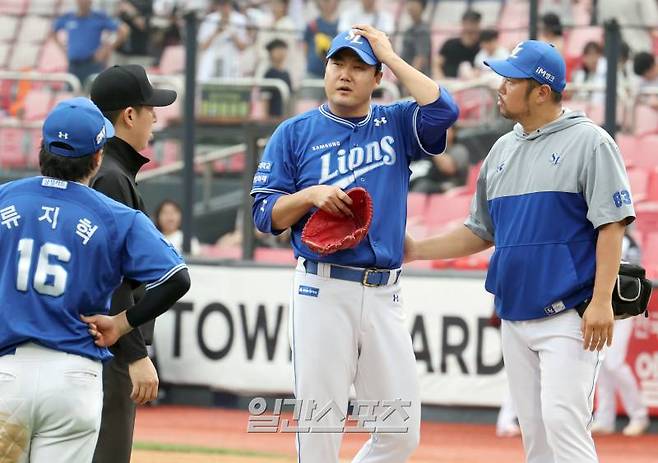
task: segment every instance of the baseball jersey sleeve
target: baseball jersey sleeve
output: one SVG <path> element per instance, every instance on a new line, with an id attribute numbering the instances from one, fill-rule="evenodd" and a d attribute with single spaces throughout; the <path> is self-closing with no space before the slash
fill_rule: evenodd
<path id="1" fill-rule="evenodd" d="M 61 30 L 65 27 L 66 22 L 68 18 L 68 15 L 64 15 L 59 17 L 54 21 L 53 25 L 53 29 L 56 33 L 57 32 Z"/>
<path id="2" fill-rule="evenodd" d="M 588 206 L 587 219 L 597 228 L 606 224 L 625 220 L 627 224 L 634 220 L 635 215 L 629 182 L 625 169 L 622 157 L 618 147 L 613 140 L 604 138 L 598 145 L 586 163 L 581 179 L 582 191 Z"/>
<path id="3" fill-rule="evenodd" d="M 132 223 L 127 231 L 122 255 L 121 270 L 122 274 L 129 278 L 146 284 L 147 290 L 160 285 L 178 271 L 186 266 L 181 256 L 173 247 L 160 233 L 149 219 L 141 212 L 137 212 Z"/>
<path id="4" fill-rule="evenodd" d="M 116 21 L 104 13 L 102 16 L 102 29 L 114 32 L 118 30 L 118 25 L 117 21 Z"/>
<path id="5" fill-rule="evenodd" d="M 471 203 L 470 213 L 464 225 L 476 235 L 486 241 L 494 242 L 494 228 L 492 219 L 489 212 L 487 196 L 486 167 L 486 159 L 483 164 L 478 177 L 476 191 Z"/>
<path id="6" fill-rule="evenodd" d="M 272 210 L 277 199 L 281 196 L 296 193 L 296 169 L 293 150 L 289 134 L 292 125 L 284 123 L 274 132 L 267 144 L 262 158 L 255 173 L 251 193 L 254 198 L 254 203 L 252 209 L 252 214 L 255 225 L 261 232 L 278 234 L 284 230 L 273 230 L 271 222 Z"/>
<path id="7" fill-rule="evenodd" d="M 407 148 L 407 152 L 411 160 L 416 160 L 428 155 L 432 156 L 442 154 L 446 148 L 446 131 L 458 118 L 459 110 L 452 97 L 445 88 L 441 88 L 441 94 L 437 101 L 421 106 L 414 102 L 399 103 L 403 116 L 403 124 L 411 125 L 410 137 Z"/>

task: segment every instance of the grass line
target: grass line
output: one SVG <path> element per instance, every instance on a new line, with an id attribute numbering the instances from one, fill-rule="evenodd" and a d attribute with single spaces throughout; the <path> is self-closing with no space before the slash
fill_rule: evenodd
<path id="1" fill-rule="evenodd" d="M 287 455 L 236 449 L 215 448 L 192 445 L 178 444 L 167 444 L 152 442 L 135 442 L 132 448 L 136 450 L 155 451 L 185 453 L 192 453 L 212 455 L 221 455 L 236 456 L 253 457 L 273 459 L 289 459 Z"/>

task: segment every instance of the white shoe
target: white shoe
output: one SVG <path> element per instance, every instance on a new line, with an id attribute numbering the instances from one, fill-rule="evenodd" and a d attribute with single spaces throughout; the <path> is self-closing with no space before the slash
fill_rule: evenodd
<path id="1" fill-rule="evenodd" d="M 600 423 L 595 422 L 592 426 L 591 429 L 591 433 L 594 435 L 607 435 L 612 434 L 616 431 L 615 430 L 614 426 L 606 426 Z"/>
<path id="2" fill-rule="evenodd" d="M 496 435 L 499 437 L 516 437 L 521 435 L 521 431 L 518 425 L 514 424 L 512 424 L 502 427 L 496 429 Z"/>
<path id="3" fill-rule="evenodd" d="M 650 425 L 650 422 L 648 418 L 637 420 L 631 420 L 627 426 L 623 430 L 623 435 L 631 437 L 639 436 L 645 433 L 648 429 Z"/>

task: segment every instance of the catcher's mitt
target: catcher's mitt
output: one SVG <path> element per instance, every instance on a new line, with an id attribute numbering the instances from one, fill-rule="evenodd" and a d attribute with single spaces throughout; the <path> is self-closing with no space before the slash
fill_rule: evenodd
<path id="1" fill-rule="evenodd" d="M 355 247 L 366 235 L 370 226 L 373 212 L 372 198 L 364 188 L 358 187 L 347 191 L 353 202 L 350 207 L 354 217 L 337 216 L 320 209 L 316 210 L 309 219 L 303 229 L 302 236 L 302 242 L 308 246 L 311 250 L 321 255 L 325 255 Z"/>

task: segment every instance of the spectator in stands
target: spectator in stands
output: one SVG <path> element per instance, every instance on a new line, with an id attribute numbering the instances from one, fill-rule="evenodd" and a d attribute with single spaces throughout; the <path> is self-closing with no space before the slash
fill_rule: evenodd
<path id="1" fill-rule="evenodd" d="M 572 81 L 575 84 L 606 85 L 607 65 L 607 61 L 603 55 L 603 48 L 600 43 L 593 41 L 589 41 L 585 46 L 583 50 L 581 67 L 573 72 Z M 603 104 L 605 97 L 605 90 L 598 90 L 594 91 L 586 90 L 578 90 L 572 97 L 583 100 L 588 100 L 596 104 Z"/>
<path id="2" fill-rule="evenodd" d="M 629 423 L 622 431 L 625 436 L 634 437 L 645 433 L 650 425 L 648 410 L 644 402 L 631 368 L 626 361 L 628 346 L 633 331 L 634 319 L 615 320 L 613 344 L 608 348 L 602 364 L 597 384 L 597 391 L 598 405 L 593 424 L 591 430 L 593 434 L 612 434 L 615 430 L 615 421 L 617 409 L 616 392 L 620 396 L 623 407 L 630 419 Z M 641 264 L 641 250 L 627 228 L 622 243 L 622 259 L 633 264 Z"/>
<path id="3" fill-rule="evenodd" d="M 426 75 L 431 76 L 431 40 L 429 24 L 422 19 L 423 14 L 428 0 L 407 0 L 406 5 L 408 13 L 412 21 L 412 25 L 404 32 L 402 46 L 401 58 Z"/>
<path id="4" fill-rule="evenodd" d="M 167 10 L 164 28 L 154 30 L 153 45 L 153 50 L 155 58 L 155 63 L 158 67 L 165 48 L 172 46 L 181 45 L 182 41 L 181 22 L 178 12 L 178 7 L 174 6 L 171 10 Z"/>
<path id="5" fill-rule="evenodd" d="M 198 73 L 198 80 L 202 82 L 215 77 L 229 78 L 241 76 L 240 63 L 241 53 L 248 45 L 247 21 L 245 16 L 234 10 L 231 0 L 212 0 L 212 12 L 206 16 L 199 28 L 198 41 L 201 52 Z"/>
<path id="6" fill-rule="evenodd" d="M 485 74 L 489 74 L 497 76 L 489 67 L 484 64 L 484 60 L 495 59 L 505 59 L 509 54 L 509 50 L 499 44 L 499 35 L 498 31 L 491 29 L 483 30 L 480 36 L 480 50 L 474 60 L 473 73 L 475 77 Z"/>
<path id="7" fill-rule="evenodd" d="M 338 31 L 348 31 L 353 25 L 360 24 L 365 24 L 370 25 L 390 35 L 394 32 L 395 26 L 394 19 L 391 13 L 378 7 L 375 0 L 361 0 L 359 3 L 355 2 L 353 6 L 340 14 L 338 25 Z"/>
<path id="8" fill-rule="evenodd" d="M 182 252 L 183 246 L 183 233 L 181 229 L 182 215 L 182 210 L 179 204 L 175 201 L 171 199 L 165 199 L 157 207 L 155 213 L 155 223 L 156 227 L 164 236 L 171 245 L 180 252 Z M 191 255 L 199 255 L 201 248 L 199 241 L 196 237 L 192 237 L 190 245 Z"/>
<path id="9" fill-rule="evenodd" d="M 307 78 L 320 79 L 324 78 L 325 66 L 325 57 L 330 46 L 331 40 L 338 32 L 338 17 L 337 12 L 338 4 L 338 0 L 316 0 L 317 6 L 320 12 L 319 16 L 307 24 L 304 34 L 303 42 L 304 52 L 307 62 Z"/>
<path id="10" fill-rule="evenodd" d="M 461 33 L 459 37 L 447 40 L 443 45 L 435 62 L 434 75 L 436 79 L 447 77 L 454 78 L 458 77 L 458 73 L 460 65 L 465 62 L 473 66 L 475 57 L 480 50 L 480 32 L 481 14 L 473 10 L 467 10 L 462 17 L 462 26 Z"/>
<path id="11" fill-rule="evenodd" d="M 654 87 L 658 87 L 658 67 L 655 56 L 653 54 L 646 52 L 641 52 L 634 55 L 633 68 L 634 72 L 639 78 L 637 91 L 642 92 L 644 88 Z M 641 99 L 641 102 L 657 110 L 658 110 L 658 95 L 653 94 Z"/>
<path id="12" fill-rule="evenodd" d="M 563 52 L 564 46 L 563 27 L 559 16 L 554 13 L 547 13 L 541 16 L 540 20 L 538 38 L 542 41 L 548 42 L 554 45 L 561 54 Z"/>
<path id="13" fill-rule="evenodd" d="M 277 40 L 285 42 L 289 53 L 295 49 L 295 45 L 297 41 L 297 35 L 296 28 L 292 20 L 287 13 L 289 0 L 268 0 L 269 8 L 271 12 L 271 16 L 259 31 L 258 36 L 259 49 L 258 54 L 258 66 L 256 70 L 256 76 L 263 76 L 269 67 L 268 60 L 270 53 L 267 47 L 272 41 Z"/>
<path id="14" fill-rule="evenodd" d="M 288 51 L 288 45 L 283 40 L 275 39 L 266 45 L 269 56 L 269 67 L 264 75 L 265 78 L 280 79 L 287 85 L 289 90 L 292 91 L 292 87 L 289 73 L 286 69 L 285 64 Z M 282 117 L 286 111 L 280 91 L 275 89 L 266 92 L 269 94 L 268 113 L 269 117 Z"/>
<path id="15" fill-rule="evenodd" d="M 454 126 L 447 130 L 447 140 L 446 151 L 440 156 L 433 156 L 432 158 L 414 162 L 411 166 L 412 173 L 411 180 L 410 191 L 426 193 L 442 193 L 455 187 L 465 185 L 467 180 L 469 165 L 469 153 L 467 147 L 456 140 L 457 128 Z"/>
<path id="16" fill-rule="evenodd" d="M 119 24 L 114 20 L 107 16 L 104 12 L 92 10 L 92 0 L 77 0 L 77 10 L 63 15 L 55 20 L 51 34 L 51 38 L 65 51 L 68 59 L 68 71 L 74 75 L 84 84 L 87 78 L 102 71 L 113 51 L 117 49 L 129 35 L 128 27 L 123 24 Z M 114 40 L 103 42 L 102 35 L 104 31 L 115 32 Z M 57 33 L 65 29 L 67 33 L 67 45 L 65 48 Z"/>
<path id="17" fill-rule="evenodd" d="M 119 48 L 115 56 L 115 64 L 136 64 L 144 66 L 151 66 L 154 60 L 150 53 L 151 19 L 153 15 L 153 0 L 121 0 L 118 4 L 118 16 L 126 25 L 129 29 L 129 35 L 127 40 Z"/>
<path id="18" fill-rule="evenodd" d="M 658 38 L 658 3 L 654 0 L 598 0 L 597 5 L 597 16 L 599 24 L 603 24 L 610 19 L 615 19 L 621 27 L 622 38 L 629 46 L 634 53 L 643 52 L 653 52 L 653 40 Z"/>

